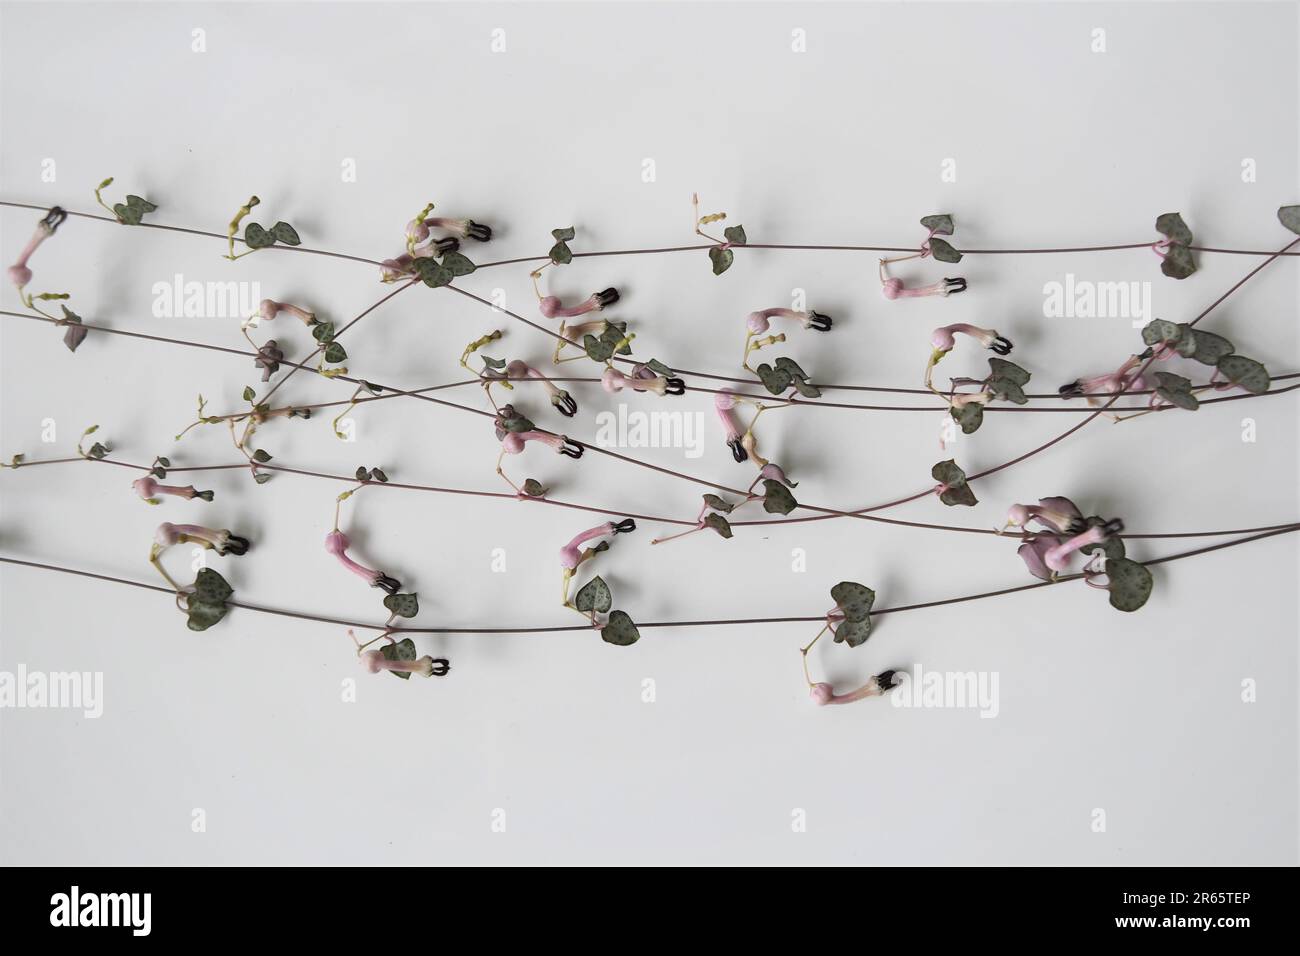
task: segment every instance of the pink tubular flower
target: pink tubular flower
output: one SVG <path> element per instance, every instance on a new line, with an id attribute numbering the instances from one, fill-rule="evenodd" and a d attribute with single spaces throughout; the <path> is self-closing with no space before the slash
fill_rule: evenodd
<path id="1" fill-rule="evenodd" d="M 461 239 L 471 239 L 482 242 L 490 241 L 492 237 L 492 230 L 490 226 L 478 223 L 471 219 L 427 218 L 423 220 L 424 226 L 442 229 Z"/>
<path id="2" fill-rule="evenodd" d="M 598 312 L 618 302 L 620 295 L 616 288 L 611 287 L 593 294 L 574 307 L 564 307 L 560 299 L 553 295 L 542 297 L 539 303 L 539 309 L 545 318 L 570 318 L 580 316 L 594 311 Z"/>
<path id="3" fill-rule="evenodd" d="M 314 313 L 292 304 L 278 302 L 269 298 L 261 301 L 256 319 L 270 321 L 275 319 L 280 312 L 284 312 L 302 321 L 305 325 L 310 326 L 316 324 L 316 318 Z"/>
<path id="4" fill-rule="evenodd" d="M 1049 570 L 1056 572 L 1064 571 L 1069 565 L 1070 556 L 1081 547 L 1104 543 L 1109 537 L 1123 530 L 1122 522 L 1114 520 L 1103 525 L 1096 526 L 1048 549 L 1043 554 L 1044 562 Z"/>
<path id="5" fill-rule="evenodd" d="M 938 295 L 943 297 L 965 291 L 967 284 L 965 278 L 947 278 L 928 285 L 910 288 L 904 285 L 902 279 L 895 277 L 882 279 L 882 294 L 889 300 L 904 298 Z"/>
<path id="6" fill-rule="evenodd" d="M 806 329 L 810 328 L 819 331 L 829 331 L 832 326 L 832 318 L 815 311 L 799 311 L 783 308 L 773 308 L 752 312 L 748 315 L 746 323 L 748 331 L 753 334 L 760 334 L 768 331 L 771 318 L 787 318 L 796 320 Z"/>
<path id="7" fill-rule="evenodd" d="M 133 481 L 132 487 L 140 498 L 153 504 L 158 504 L 157 496 L 162 495 L 176 496 L 190 500 L 196 497 L 206 501 L 213 501 L 213 492 L 209 490 L 203 491 L 198 491 L 192 486 L 173 486 L 161 484 L 149 474 Z"/>
<path id="8" fill-rule="evenodd" d="M 931 343 L 937 351 L 946 353 L 955 347 L 955 334 L 960 333 L 973 337 L 984 347 L 1000 355 L 1007 355 L 1012 351 L 1013 345 L 1009 340 L 999 335 L 996 330 L 986 329 L 962 323 L 937 328 L 932 334 Z"/>
<path id="9" fill-rule="evenodd" d="M 1063 540 L 1059 536 L 1047 534 L 1040 534 L 1022 544 L 1018 549 L 1018 554 L 1025 563 L 1031 575 L 1044 580 L 1051 580 L 1054 576 L 1052 570 L 1046 565 L 1046 555 L 1048 551 L 1057 546 Z"/>
<path id="10" fill-rule="evenodd" d="M 576 413 L 578 407 L 576 402 L 567 391 L 559 388 L 550 381 L 544 374 L 520 360 L 513 360 L 506 366 L 506 373 L 509 378 L 515 379 L 530 378 L 541 382 L 548 394 L 552 405 L 563 415 L 567 417 L 573 417 Z"/>
<path id="11" fill-rule="evenodd" d="M 582 445 L 563 436 L 535 430 L 519 432 L 506 431 L 500 439 L 504 454 L 520 454 L 531 440 L 551 447 L 558 453 L 574 459 L 581 459 L 584 449 Z"/>
<path id="12" fill-rule="evenodd" d="M 607 522 L 582 532 L 573 538 L 570 542 L 560 549 L 561 564 L 564 569 L 572 571 L 583 561 L 583 550 L 581 546 L 589 541 L 602 536 L 628 533 L 636 529 L 635 522 L 631 519 L 625 519 L 619 522 Z"/>
<path id="13" fill-rule="evenodd" d="M 742 444 L 740 430 L 733 413 L 736 402 L 734 394 L 728 390 L 724 389 L 716 393 L 714 402 L 716 412 L 723 425 L 727 440 L 727 445 L 731 450 L 735 461 L 744 462 L 748 457 L 748 453 Z"/>
<path id="14" fill-rule="evenodd" d="M 434 258 L 441 257 L 450 253 L 459 251 L 460 243 L 454 236 L 440 239 L 434 239 L 422 245 L 413 248 L 411 254 L 415 258 Z"/>
<path id="15" fill-rule="evenodd" d="M 441 676 L 445 675 L 448 669 L 446 660 L 425 656 L 413 661 L 388 660 L 380 650 L 372 649 L 362 652 L 359 656 L 362 666 L 371 673 L 390 672 L 414 674 L 422 677 Z"/>
<path id="16" fill-rule="evenodd" d="M 895 670 L 886 670 L 868 680 L 863 686 L 849 693 L 841 695 L 835 694 L 831 684 L 822 682 L 810 685 L 810 696 L 819 707 L 829 704 L 845 704 L 870 697 L 881 696 L 898 684 Z"/>
<path id="17" fill-rule="evenodd" d="M 1061 387 L 1058 391 L 1063 398 L 1077 397 L 1082 395 L 1105 394 L 1112 394 L 1122 391 L 1143 391 L 1150 387 L 1145 378 L 1137 372 L 1144 359 L 1137 355 L 1133 355 L 1114 372 L 1094 377 L 1078 379 Z"/>
<path id="18" fill-rule="evenodd" d="M 789 480 L 781 467 L 771 462 L 769 462 L 760 469 L 759 476 L 760 480 L 765 479 L 775 480 L 784 485 L 791 488 L 797 487 L 798 483 Z"/>
<path id="19" fill-rule="evenodd" d="M 32 273 L 27 264 L 30 258 L 41 244 L 52 235 L 67 217 L 67 213 L 60 207 L 56 206 L 51 208 L 38 224 L 34 233 L 14 264 L 8 268 L 7 273 L 10 280 L 20 291 L 32 280 Z"/>
<path id="20" fill-rule="evenodd" d="M 1058 496 L 1040 499 L 1037 505 L 1014 504 L 1009 510 L 1007 520 L 1003 530 L 1007 527 L 1026 527 L 1029 522 L 1035 520 L 1044 526 L 1059 534 L 1077 534 L 1084 530 L 1083 516 L 1077 507 L 1067 498 Z"/>
<path id="21" fill-rule="evenodd" d="M 604 390 L 612 394 L 627 388 L 631 388 L 637 391 L 648 391 L 660 396 L 667 394 L 676 395 L 684 394 L 685 382 L 679 378 L 659 375 L 642 365 L 636 365 L 632 375 L 626 375 L 609 366 L 602 374 L 601 382 Z"/>
<path id="22" fill-rule="evenodd" d="M 155 548 L 165 548 L 177 544 L 194 543 L 215 551 L 222 556 L 227 554 L 242 555 L 248 551 L 250 544 L 249 540 L 224 529 L 218 530 L 199 525 L 164 523 L 160 524 L 155 533 Z"/>
<path id="23" fill-rule="evenodd" d="M 325 550 L 336 557 L 346 569 L 366 580 L 370 586 L 381 588 L 389 594 L 396 594 L 401 588 L 400 582 L 380 571 L 369 569 L 352 560 L 346 553 L 351 544 L 348 538 L 343 532 L 336 529 L 327 535 L 325 542 Z"/>
<path id="24" fill-rule="evenodd" d="M 414 258 L 409 254 L 403 254 L 393 258 L 383 260 L 380 265 L 381 269 L 381 282 L 394 282 L 411 274 Z"/>

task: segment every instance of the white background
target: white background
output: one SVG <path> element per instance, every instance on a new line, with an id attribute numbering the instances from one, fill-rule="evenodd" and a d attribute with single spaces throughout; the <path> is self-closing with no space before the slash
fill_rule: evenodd
<path id="1" fill-rule="evenodd" d="M 595 634 L 420 637 L 420 651 L 452 658 L 448 679 L 404 682 L 361 674 L 343 628 L 240 611 L 198 636 L 160 595 L 7 565 L 1 574 L 0 669 L 103 671 L 104 716 L 25 709 L 0 713 L 0 861 L 8 863 L 1295 863 L 1297 858 L 1297 543 L 1279 538 L 1158 568 L 1150 605 L 1127 616 L 1079 584 L 882 618 L 865 647 L 818 646 L 814 669 L 844 689 L 887 667 L 998 673 L 1000 712 L 896 709 L 882 700 L 819 710 L 809 703 L 796 652 L 815 625 L 650 629 L 633 649 L 605 646 Z M 689 244 L 691 191 L 763 242 L 916 244 L 922 214 L 953 212 L 959 247 L 1047 246 L 1152 240 L 1155 215 L 1177 209 L 1207 244 L 1274 250 L 1287 241 L 1274 209 L 1298 201 L 1296 5 L 440 4 L 45 4 L 2 6 L 0 196 L 93 212 L 92 187 L 106 176 L 160 204 L 153 221 L 220 231 L 250 192 L 263 197 L 258 220 L 294 222 L 307 245 L 381 259 L 400 250 L 404 223 L 427 201 L 496 226 L 492 245 L 466 249 L 478 261 L 545 253 L 551 227 L 576 224 L 578 251 Z M 747 311 L 788 304 L 796 287 L 837 323 L 830 336 L 791 333 L 785 349 L 819 380 L 916 386 L 934 326 L 963 320 L 1000 329 L 1040 390 L 1116 367 L 1139 343 L 1129 319 L 1045 319 L 1042 286 L 1055 280 L 1150 281 L 1156 316 L 1187 321 L 1259 260 L 1207 253 L 1189 281 L 1166 280 L 1143 249 L 1094 255 L 972 256 L 957 267 L 918 266 L 908 278 L 965 275 L 971 291 L 948 301 L 885 302 L 871 253 L 747 252 L 716 279 L 703 252 L 582 260 L 547 277 L 566 299 L 616 284 L 640 355 L 734 375 Z M 247 558 L 212 559 L 243 601 L 377 621 L 380 598 L 322 551 L 339 484 L 283 474 L 260 488 L 238 471 L 196 478 L 217 500 L 147 507 L 132 496 L 128 470 L 74 463 L 0 474 L 0 553 L 147 581 L 151 531 L 161 519 L 236 528 L 256 542 Z M 646 521 L 599 562 L 619 604 L 641 621 L 820 614 L 843 578 L 872 585 L 887 607 L 1029 582 L 1012 542 L 842 519 L 648 545 L 662 527 Z M 1294 520 L 1297 511 L 1294 395 L 1090 426 L 1053 450 L 979 484 L 977 509 L 946 509 L 931 497 L 893 516 L 989 528 L 1011 503 L 1059 493 L 1143 532 L 1236 528 Z M 172 442 L 202 393 L 223 414 L 257 375 L 245 359 L 94 334 L 71 356 L 48 325 L 4 320 L 1 454 L 62 458 L 92 422 L 123 461 L 234 462 L 228 435 L 213 427 Z M 563 509 L 387 489 L 363 492 L 344 513 L 357 554 L 419 591 L 425 626 L 572 624 L 558 602 L 557 547 L 600 518 Z M 226 263 L 215 240 L 73 219 L 33 258 L 34 290 L 67 291 L 87 321 L 243 348 L 234 319 L 154 317 L 154 282 L 242 280 L 343 323 L 388 291 L 369 265 L 274 251 Z M 934 461 L 954 455 L 970 473 L 1018 455 L 1078 420 L 1075 414 L 989 415 L 980 433 L 939 450 L 941 413 L 795 409 L 766 415 L 760 437 L 812 504 L 859 508 L 922 489 Z M 340 473 L 382 464 L 394 481 L 497 490 L 488 420 L 400 397 L 359 411 L 355 445 L 332 438 L 327 415 L 266 427 L 256 441 L 284 464 Z M 493 327 L 507 331 L 489 354 L 545 362 L 551 340 L 454 293 L 416 287 L 368 317 L 344 339 L 354 374 L 408 388 L 461 379 L 461 347 Z M 703 488 L 591 454 L 577 464 L 531 449 L 512 474 L 542 478 L 557 497 L 661 515 L 693 516 Z M 1279 373 L 1299 370 L 1296 260 L 1273 264 L 1205 322 Z M 706 457 L 689 461 L 680 449 L 626 449 L 627 454 L 728 484 L 750 480 L 724 449 L 706 394 L 673 401 L 631 396 L 629 409 L 706 411 Z M 460 281 L 538 319 L 526 266 L 509 266 Z M 279 395 L 297 403 L 344 399 L 350 387 L 300 373 Z M 0 252 L 11 263 L 40 214 L 2 209 Z M 569 433 L 590 441 L 607 394 L 576 385 L 582 411 Z M 942 375 L 979 372 L 987 354 L 966 347 L 941 366 Z M 1138 559 L 1189 549 L 1205 540 L 1132 542 Z M 566 426 L 533 392 L 515 394 L 542 427 Z M 270 331 L 301 354 L 308 336 L 284 318 Z M 481 407 L 482 396 L 463 388 L 445 397 Z M 57 443 L 41 444 L 42 420 L 57 423 Z"/>

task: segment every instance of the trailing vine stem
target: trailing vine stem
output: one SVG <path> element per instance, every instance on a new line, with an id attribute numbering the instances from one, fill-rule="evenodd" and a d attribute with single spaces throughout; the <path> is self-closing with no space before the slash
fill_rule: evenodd
<path id="1" fill-rule="evenodd" d="M 874 512 L 886 510 L 927 497 L 935 491 L 932 485 L 923 490 L 878 505 L 852 510 L 833 509 L 807 504 L 799 505 L 805 510 L 818 513 L 797 518 L 759 519 L 734 522 L 738 526 L 801 523 L 844 517 L 883 521 Z M 1091 411 L 1084 419 L 1057 436 L 1008 461 L 969 476 L 966 481 L 971 482 L 994 474 L 1037 455 L 1061 442 L 1113 408 L 1116 402 L 1126 394 L 1126 387 L 1120 387 L 1104 405 Z M 747 495 L 743 491 L 630 457 L 598 446 L 589 446 L 593 452 L 664 474 L 733 494 Z M 1298 237 L 1251 270 L 1197 315 L 1188 325 L 1195 326 L 1269 264 L 1300 242 Z M 419 398 L 442 405 L 489 416 L 493 413 L 422 395 L 414 395 Z M 407 283 L 389 294 L 348 323 L 346 328 L 413 283 Z M 489 307 L 496 308 L 489 301 L 453 285 L 448 287 Z M 555 333 L 508 310 L 497 309 L 551 335 Z M 1142 367 L 1143 371 L 1155 361 L 1154 355 Z M 361 380 L 338 377 L 361 385 Z"/>
<path id="2" fill-rule="evenodd" d="M 385 394 L 359 397 L 355 402 L 348 400 L 295 405 L 296 408 L 314 410 L 384 401 L 395 398 L 484 384 L 481 376 L 412 389 L 383 386 Z M 732 391 L 738 397 L 761 399 L 775 406 L 782 405 L 873 411 L 935 412 L 943 410 L 933 404 L 909 406 L 874 405 L 785 398 Z M 190 340 L 153 335 L 83 321 L 82 326 L 88 330 L 174 345 L 220 352 L 239 357 L 256 359 L 259 353 Z M 931 395 L 930 390 L 895 387 L 816 383 L 823 390 L 865 391 L 898 394 Z M 986 411 L 1007 413 L 1024 412 L 1053 412 L 1085 414 L 1093 409 L 1077 405 L 1062 405 L 1044 408 L 993 406 Z M 682 370 L 683 375 L 753 386 L 753 380 Z M 0 310 L 0 316 L 57 324 L 60 320 L 37 314 Z M 600 377 L 551 376 L 553 382 L 600 385 Z M 1257 397 L 1249 392 L 1203 400 L 1202 405 Z M 716 395 L 723 390 L 686 384 L 686 391 Z M 1025 393 L 1030 400 L 1058 399 L 1060 393 Z M 308 357 L 301 362 L 281 361 L 281 365 L 315 370 Z M 1271 376 L 1271 381 L 1278 382 L 1300 378 L 1299 372 Z M 1109 398 L 1111 393 L 1080 393 L 1072 396 L 1078 398 Z M 344 375 L 331 376 L 342 382 L 360 384 L 362 380 Z M 1127 395 L 1142 396 L 1153 394 L 1153 389 L 1128 390 Z M 527 376 L 504 376 L 498 381 L 527 381 Z M 1115 411 L 1147 411 L 1146 406 L 1126 406 Z M 1297 387 L 1289 386 L 1261 394 L 1279 394 Z M 1157 411 L 1169 410 L 1166 405 Z"/>
<path id="3" fill-rule="evenodd" d="M 271 463 L 259 463 L 258 469 L 372 487 L 529 502 L 612 516 L 623 517 L 695 528 L 695 521 L 546 498 L 529 497 L 521 498 L 511 493 L 397 482 L 358 482 L 355 477 Z M 1292 522 L 1247 528 L 1205 531 L 1167 532 L 1124 532 L 1125 539 L 1173 539 L 1243 535 L 1291 527 Z M 876 522 L 920 529 L 1008 537 L 1017 537 L 996 529 L 899 520 L 875 517 Z M 108 458 L 67 457 L 52 459 L 23 460 L 17 467 L 24 468 L 65 463 L 88 462 L 114 466 L 145 472 L 151 471 L 153 465 L 144 465 Z M 234 470 L 247 468 L 245 463 L 173 466 L 168 469 L 169 474 Z M 746 523 L 737 521 L 732 525 L 741 526 Z M 769 523 L 781 524 L 780 520 Z"/>
<path id="4" fill-rule="evenodd" d="M 387 634 L 521 634 L 573 632 L 590 632 L 591 625 L 577 625 L 518 627 L 406 627 L 360 622 L 290 610 L 243 603 L 231 600 L 227 606 L 255 612 L 321 623 L 378 631 Z M 906 605 L 873 609 L 872 614 L 878 615 L 933 608 L 1011 594 L 1086 579 L 1087 573 L 1061 575 L 1053 580 L 1020 585 L 973 594 Z M 650 622 L 637 623 L 639 628 L 688 628 L 717 626 L 825 622 L 826 614 L 812 616 L 790 616 Z M 165 594 L 174 599 L 177 595 L 173 589 L 122 578 L 76 569 L 30 561 L 0 555 L 0 563 L 73 575 Z M 1149 567 L 1223 550 L 1300 530 L 1300 522 L 1233 540 L 1147 560 L 1143 563 Z"/>
<path id="5" fill-rule="evenodd" d="M 1141 242 L 1065 247 L 1003 248 L 962 248 L 963 255 L 1009 255 L 1086 253 L 1149 249 L 1153 243 L 1147 240 Z M 824 251 L 916 253 L 916 246 L 830 244 L 746 243 L 745 248 L 792 251 Z M 595 258 L 707 250 L 716 247 L 715 243 L 583 252 L 572 252 L 572 258 Z M 378 266 L 382 265 L 381 261 L 348 254 L 299 246 L 277 246 L 272 247 Z M 228 241 L 229 235 L 223 233 L 150 222 L 139 222 L 138 226 L 207 237 Z M 1190 250 L 1203 253 L 1254 256 L 1271 256 L 1269 251 L 1192 245 L 1187 246 Z M 479 269 L 501 266 L 551 261 L 547 254 L 491 261 L 477 264 Z M 67 210 L 69 216 L 114 223 L 120 221 L 111 216 Z M 1 207 L 44 211 L 49 206 L 0 200 Z M 1300 251 L 1285 255 L 1300 256 Z M 243 243 L 237 236 L 234 241 Z"/>

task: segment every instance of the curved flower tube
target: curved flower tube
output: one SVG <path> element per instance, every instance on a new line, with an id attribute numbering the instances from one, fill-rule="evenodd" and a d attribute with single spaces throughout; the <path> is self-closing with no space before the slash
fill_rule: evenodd
<path id="1" fill-rule="evenodd" d="M 577 403 L 566 390 L 558 388 L 544 374 L 520 360 L 514 360 L 509 363 L 506 368 L 507 377 L 516 379 L 529 378 L 540 381 L 547 392 L 551 403 L 561 414 L 567 417 L 573 417 L 578 409 Z"/>
<path id="2" fill-rule="evenodd" d="M 1076 551 L 1085 546 L 1104 543 L 1107 539 L 1123 530 L 1123 523 L 1116 519 L 1101 525 L 1096 526 L 1048 549 L 1042 553 L 1044 563 L 1051 572 L 1059 572 L 1065 570 L 1069 564 L 1070 556 Z"/>
<path id="3" fill-rule="evenodd" d="M 325 550 L 336 557 L 347 570 L 365 579 L 370 586 L 380 588 L 390 594 L 396 594 L 401 588 L 401 582 L 380 571 L 369 569 L 352 560 L 346 553 L 350 545 L 350 541 L 344 533 L 336 528 L 326 536 L 325 543 Z"/>
<path id="4" fill-rule="evenodd" d="M 833 321 L 830 317 L 815 311 L 800 311 L 784 308 L 773 308 L 752 312 L 747 316 L 746 325 L 749 334 L 759 334 L 769 331 L 771 318 L 789 318 L 797 321 L 806 329 L 812 329 L 825 332 L 831 329 Z"/>
<path id="5" fill-rule="evenodd" d="M 643 366 L 637 366 L 632 375 L 626 375 L 610 366 L 602 374 L 601 382 L 604 390 L 612 394 L 628 388 L 638 391 L 652 392 L 657 395 L 683 395 L 685 390 L 685 382 L 680 378 L 657 375 Z"/>
<path id="6" fill-rule="evenodd" d="M 176 544 L 193 543 L 212 550 L 223 556 L 228 554 L 241 555 L 245 554 L 251 546 L 249 540 L 224 529 L 214 529 L 199 525 L 164 522 L 156 529 L 154 551 L 156 555 L 166 548 Z"/>
<path id="7" fill-rule="evenodd" d="M 157 496 L 175 496 L 190 500 L 196 497 L 206 501 L 213 501 L 213 494 L 212 490 L 198 491 L 192 486 L 173 486 L 161 484 L 151 476 L 147 475 L 132 482 L 132 487 L 140 498 L 152 504 L 158 504 Z"/>
<path id="8" fill-rule="evenodd" d="M 572 571 L 593 552 L 592 549 L 583 549 L 582 545 L 591 540 L 608 535 L 633 532 L 636 526 L 633 519 L 625 519 L 618 522 L 607 522 L 582 532 L 560 549 L 561 566 L 566 570 Z"/>
<path id="9" fill-rule="evenodd" d="M 810 696 L 817 706 L 832 704 L 846 704 L 870 697 L 884 696 L 886 692 L 898 684 L 896 670 L 886 670 L 868 680 L 862 687 L 842 695 L 835 694 L 831 684 L 823 682 L 810 684 Z"/>
<path id="10" fill-rule="evenodd" d="M 736 403 L 736 399 L 733 393 L 728 390 L 724 389 L 716 393 L 714 402 L 717 415 L 723 425 L 728 445 L 736 462 L 743 462 L 747 460 L 748 454 L 742 443 L 740 430 L 733 413 Z"/>
<path id="11" fill-rule="evenodd" d="M 552 295 L 540 297 L 539 308 L 545 318 L 568 318 L 577 317 L 594 311 L 598 312 L 618 302 L 621 296 L 616 288 L 611 287 L 591 295 L 576 306 L 565 307 L 557 296 Z"/>
<path id="12" fill-rule="evenodd" d="M 358 656 L 363 667 L 371 673 L 392 672 L 413 674 L 424 677 L 445 676 L 449 669 L 449 662 L 443 658 L 436 659 L 426 655 L 414 661 L 391 660 L 384 657 L 381 651 L 373 649 L 361 652 Z"/>
<path id="13" fill-rule="evenodd" d="M 889 262 L 894 260 L 880 259 L 879 264 L 879 275 L 882 286 L 882 295 L 889 300 L 937 295 L 943 297 L 962 292 L 968 288 L 965 278 L 945 278 L 940 281 L 924 286 L 908 288 L 901 278 L 888 276 L 887 266 Z M 911 256 L 902 258 L 915 258 Z"/>
<path id="14" fill-rule="evenodd" d="M 256 325 L 261 321 L 273 321 L 281 311 L 301 320 L 307 327 L 317 324 L 316 316 L 313 312 L 291 304 L 278 302 L 269 298 L 261 301 L 258 311 L 250 319 L 250 324 Z"/>
<path id="15" fill-rule="evenodd" d="M 421 258 L 440 257 L 459 250 L 461 241 L 453 236 L 439 239 L 434 239 L 424 244 L 412 248 L 411 254 L 412 258 Z"/>
<path id="16" fill-rule="evenodd" d="M 999 335 L 996 330 L 986 329 L 963 323 L 958 323 L 936 329 L 932 334 L 931 343 L 937 352 L 947 353 L 955 347 L 955 334 L 964 334 L 974 338 L 981 346 L 1001 355 L 1007 355 L 1012 351 L 1013 345 L 1009 340 Z"/>
<path id="17" fill-rule="evenodd" d="M 558 453 L 574 459 L 581 459 L 584 449 L 582 445 L 562 435 L 556 435 L 536 430 L 520 432 L 506 432 L 501 439 L 503 454 L 521 454 L 529 441 L 535 441 L 550 447 Z"/>
<path id="18" fill-rule="evenodd" d="M 427 237 L 427 227 L 442 229 L 461 239 L 471 239 L 481 242 L 486 242 L 491 240 L 493 232 L 490 226 L 476 222 L 472 219 L 428 218 L 423 220 L 423 224 L 426 228 L 425 236 Z"/>
<path id="19" fill-rule="evenodd" d="M 68 214 L 61 207 L 53 206 L 38 224 L 32 236 L 13 265 L 8 268 L 7 273 L 10 280 L 20 291 L 32 280 L 32 272 L 27 263 L 38 247 L 51 236 L 66 219 Z"/>
<path id="20" fill-rule="evenodd" d="M 1003 528 L 1003 533 L 1009 527 L 1026 527 L 1030 521 L 1035 521 L 1057 533 L 1073 535 L 1082 532 L 1085 526 L 1082 514 L 1070 499 L 1058 496 L 1040 499 L 1037 505 L 1013 504 L 1009 510 L 1006 523 Z"/>
<path id="21" fill-rule="evenodd" d="M 1087 378 L 1081 378 L 1060 387 L 1058 391 L 1063 398 L 1077 397 L 1082 395 L 1103 394 L 1112 394 L 1122 391 L 1142 391 L 1148 389 L 1149 385 L 1144 377 L 1136 371 L 1143 361 L 1142 356 L 1132 354 L 1115 372 Z"/>

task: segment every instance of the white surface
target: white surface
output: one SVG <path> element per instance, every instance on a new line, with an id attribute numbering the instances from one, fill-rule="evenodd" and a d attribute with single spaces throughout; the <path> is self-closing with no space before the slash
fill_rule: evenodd
<path id="1" fill-rule="evenodd" d="M 343 628 L 238 612 L 198 637 L 159 595 L 14 567 L 1 570 L 0 669 L 102 670 L 105 714 L 0 710 L 0 861 L 8 863 L 462 862 L 1295 863 L 1297 858 L 1297 543 L 1284 537 L 1159 568 L 1151 604 L 1128 617 L 1079 584 L 884 618 L 866 647 L 819 646 L 816 671 L 844 687 L 886 667 L 998 673 L 1001 711 L 896 709 L 880 701 L 818 711 L 808 702 L 796 652 L 815 626 L 652 630 L 631 650 L 583 634 L 421 638 L 420 649 L 452 658 L 450 678 L 409 684 L 360 674 Z M 959 247 L 1142 241 L 1158 212 L 1180 209 L 1202 242 L 1252 248 L 1282 246 L 1275 207 L 1298 200 L 1295 4 L 1011 5 L 143 5 L 3 5 L 2 198 L 92 210 L 91 188 L 106 175 L 161 204 L 154 221 L 219 230 L 252 191 L 264 221 L 291 220 L 308 245 L 380 258 L 400 250 L 403 223 L 428 200 L 497 227 L 479 261 L 545 252 L 550 227 L 575 223 L 579 250 L 687 244 L 692 190 L 759 241 L 911 244 L 923 213 L 954 212 Z M 548 277 L 565 297 L 617 284 L 641 354 L 703 370 L 734 370 L 747 311 L 787 303 L 796 286 L 837 323 L 830 337 L 794 333 L 786 347 L 818 380 L 917 384 L 933 326 L 961 320 L 995 326 L 1013 339 L 1038 391 L 1114 367 L 1139 341 L 1128 319 L 1044 319 L 1042 285 L 1052 280 L 1151 281 L 1156 316 L 1189 320 L 1257 261 L 1205 254 L 1190 281 L 1164 280 L 1148 250 L 1096 255 L 967 258 L 968 294 L 946 301 L 884 302 L 870 253 L 747 252 L 719 279 L 702 253 L 584 260 Z M 978 509 L 945 509 L 931 498 L 895 511 L 897 518 L 994 526 L 1009 503 L 1060 493 L 1144 531 L 1247 527 L 1296 517 L 1296 399 L 1289 395 L 1088 428 L 1051 451 L 980 484 Z M 260 488 L 234 471 L 202 479 L 217 501 L 148 508 L 131 496 L 128 471 L 74 464 L 0 474 L 0 552 L 145 580 L 150 532 L 161 519 L 233 526 L 256 540 L 248 557 L 214 561 L 246 601 L 374 620 L 381 595 L 336 568 L 322 549 L 338 485 L 285 475 Z M 660 527 L 645 521 L 596 567 L 639 620 L 821 613 L 843 578 L 875 586 L 882 606 L 922 601 L 1028 582 L 1011 542 L 841 520 L 649 547 Z M 242 359 L 93 334 L 73 357 L 48 326 L 4 320 L 2 455 L 64 456 L 91 422 L 127 461 L 168 454 L 176 465 L 234 460 L 218 428 L 172 441 L 202 391 L 220 414 L 256 376 Z M 359 551 L 421 593 L 421 624 L 571 624 L 557 602 L 556 548 L 598 519 L 562 509 L 384 490 L 351 501 L 344 522 Z M 228 264 L 217 241 L 74 219 L 33 260 L 37 289 L 66 289 L 88 321 L 242 347 L 234 321 L 153 318 L 155 281 L 241 279 L 342 323 L 386 292 L 369 266 L 273 251 Z M 766 416 L 762 443 L 799 479 L 801 500 L 857 508 L 923 488 L 932 463 L 952 453 L 970 472 L 1014 457 L 1077 420 L 1073 415 L 989 415 L 982 432 L 940 452 L 935 414 L 796 410 Z M 400 398 L 361 411 L 355 445 L 332 439 L 327 416 L 264 428 L 259 441 L 282 463 L 339 472 L 381 463 L 394 480 L 495 490 L 491 426 L 474 416 Z M 356 374 L 410 387 L 460 379 L 459 349 L 494 326 L 508 333 L 491 354 L 545 361 L 550 340 L 453 293 L 417 288 L 370 315 L 345 340 Z M 558 496 L 660 514 L 693 515 L 704 489 L 593 455 L 577 464 L 532 451 L 512 472 L 544 479 Z M 1295 260 L 1272 265 L 1206 322 L 1278 372 L 1300 370 Z M 629 408 L 707 411 L 705 458 L 654 448 L 627 453 L 726 483 L 749 481 L 723 448 L 705 395 L 670 403 L 631 398 Z M 526 266 L 485 270 L 462 284 L 536 317 Z M 300 373 L 280 394 L 298 403 L 344 398 L 348 387 Z M 10 263 L 39 215 L 2 209 L 0 253 Z M 577 438 L 591 440 L 605 393 L 580 385 Z M 940 370 L 974 374 L 985 356 L 964 350 Z M 531 393 L 516 396 L 545 427 L 563 424 Z M 1139 558 L 1197 545 L 1135 541 Z M 283 320 L 273 331 L 302 351 L 308 337 Z M 1107 30 L 1108 53 L 1089 52 L 1093 27 Z M 1242 680 L 1258 681 L 1258 703 L 1241 703 Z M 944 158 L 957 159 L 957 183 L 939 181 Z M 1242 158 L 1257 160 L 1258 182 L 1241 182 Z M 505 548 L 508 573 L 490 571 L 492 549 Z M 807 30 L 807 53 L 790 52 L 793 29 Z M 506 30 L 507 52 L 490 53 L 492 29 Z M 40 443 L 45 418 L 57 422 L 58 443 Z M 793 548 L 806 549 L 807 573 L 791 572 Z M 358 679 L 358 702 L 340 702 L 346 679 Z M 206 30 L 207 52 L 190 52 L 193 29 Z"/>

